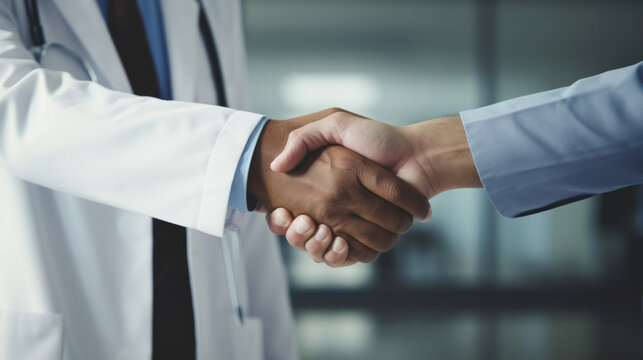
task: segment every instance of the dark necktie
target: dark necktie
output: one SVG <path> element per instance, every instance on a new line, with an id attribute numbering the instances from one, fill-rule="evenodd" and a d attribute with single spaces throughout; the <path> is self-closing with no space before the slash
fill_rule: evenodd
<path id="1" fill-rule="evenodd" d="M 195 359 L 195 339 L 194 322 L 187 255 L 186 228 L 153 218 L 152 228 L 153 232 L 153 312 L 152 335 L 152 359 Z M 159 87 L 154 65 L 139 9 L 135 0 L 110 0 L 108 7 L 108 23 L 110 32 L 134 93 L 138 95 L 159 97 Z"/>

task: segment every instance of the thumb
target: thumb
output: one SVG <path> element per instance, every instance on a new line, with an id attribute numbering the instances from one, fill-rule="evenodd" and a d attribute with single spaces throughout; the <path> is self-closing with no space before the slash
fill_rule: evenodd
<path id="1" fill-rule="evenodd" d="M 305 125 L 291 132 L 288 137 L 286 145 L 280 154 L 271 163 L 271 170 L 279 172 L 288 172 L 295 168 L 304 158 L 308 152 L 319 148 L 329 144 L 341 144 L 341 141 L 336 134 L 338 133 L 329 119 L 324 119 Z"/>

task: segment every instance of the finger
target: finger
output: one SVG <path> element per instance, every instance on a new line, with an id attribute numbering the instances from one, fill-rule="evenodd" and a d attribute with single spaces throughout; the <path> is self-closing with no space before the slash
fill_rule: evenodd
<path id="1" fill-rule="evenodd" d="M 432 208 L 429 203 L 429 211 L 427 215 L 423 220 L 422 218 L 422 222 L 426 222 L 430 220 L 432 216 Z"/>
<path id="2" fill-rule="evenodd" d="M 295 168 L 304 158 L 307 152 L 314 150 L 329 144 L 341 144 L 341 140 L 336 125 L 336 121 L 332 118 L 326 117 L 326 118 L 310 123 L 292 131 L 289 135 L 285 146 L 281 153 L 273 160 L 270 166 L 272 171 L 283 172 L 287 172 Z"/>
<path id="3" fill-rule="evenodd" d="M 351 243 L 350 238 L 352 238 L 360 243 L 364 246 L 376 252 L 385 252 L 391 249 L 396 243 L 398 238 L 396 234 L 386 230 L 377 225 L 367 221 L 357 216 L 352 216 L 345 219 L 339 224 L 333 228 L 336 235 L 343 236 Z M 360 261 L 362 259 L 357 258 L 351 253 L 352 257 Z"/>
<path id="4" fill-rule="evenodd" d="M 306 241 L 305 246 L 306 251 L 311 258 L 316 262 L 321 263 L 324 259 L 324 255 L 329 249 L 333 235 L 329 227 L 321 223 L 318 227 L 313 237 Z"/>
<path id="5" fill-rule="evenodd" d="M 366 246 L 359 241 L 348 235 L 342 233 L 341 237 L 344 238 L 348 246 L 348 252 L 347 256 L 357 262 L 368 263 L 372 262 L 379 257 L 380 253 Z M 344 250 L 340 249 L 337 250 L 341 253 Z"/>
<path id="6" fill-rule="evenodd" d="M 370 166 L 363 167 L 358 173 L 359 179 L 363 186 L 380 197 L 396 205 L 406 211 L 414 217 L 418 219 L 425 219 L 429 211 L 428 199 L 419 192 L 413 187 L 390 172 L 375 164 L 370 163 Z"/>
<path id="7" fill-rule="evenodd" d="M 324 256 L 324 261 L 328 266 L 337 268 L 340 267 L 345 267 L 353 265 L 358 262 L 349 256 L 348 255 L 348 250 L 349 248 L 346 240 L 341 237 L 335 237 L 332 242 L 331 249 Z"/>
<path id="8" fill-rule="evenodd" d="M 339 267 L 344 266 L 348 258 L 349 248 L 348 244 L 344 238 L 338 236 L 333 239 L 331 247 L 328 251 L 324 254 L 323 259 L 326 264 L 331 267 Z"/>
<path id="9" fill-rule="evenodd" d="M 272 212 L 266 215 L 266 220 L 268 224 L 270 230 L 274 233 L 278 235 L 284 235 L 287 231 L 293 220 L 293 215 L 287 210 L 283 208 L 277 208 Z"/>
<path id="10" fill-rule="evenodd" d="M 264 206 L 264 204 L 260 201 L 257 202 L 257 203 L 254 211 L 262 213 L 268 214 L 269 211 L 268 208 Z"/>
<path id="11" fill-rule="evenodd" d="M 300 250 L 305 251 L 305 244 L 308 239 L 312 236 L 316 228 L 316 224 L 313 219 L 306 215 L 298 215 L 292 223 L 288 229 L 286 233 L 286 238 L 289 244 L 294 247 Z"/>
<path id="12" fill-rule="evenodd" d="M 377 225 L 390 232 L 397 234 L 405 233 L 410 229 L 413 224 L 413 217 L 407 212 L 395 205 L 373 194 L 367 189 L 363 189 L 363 199 L 354 205 L 353 211 L 362 218 L 367 221 Z"/>

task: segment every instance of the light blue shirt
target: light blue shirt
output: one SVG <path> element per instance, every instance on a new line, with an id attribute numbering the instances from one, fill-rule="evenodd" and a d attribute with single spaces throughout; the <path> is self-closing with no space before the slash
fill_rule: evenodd
<path id="1" fill-rule="evenodd" d="M 268 119 L 264 117 L 255 128 L 249 138 L 239 161 L 233 179 L 229 200 L 228 207 L 242 211 L 251 211 L 255 209 L 257 204 L 257 199 L 256 199 L 247 193 L 248 178 L 251 162 L 258 139 Z"/>
<path id="2" fill-rule="evenodd" d="M 476 166 L 487 194 L 498 211 L 508 217 L 521 216 L 545 210 L 587 197 L 643 182 L 643 62 L 580 80 L 568 87 L 518 98 L 473 110 L 463 111 L 461 115 Z"/>
<path id="3" fill-rule="evenodd" d="M 137 0 L 137 4 L 139 8 L 146 33 L 159 84 L 160 98 L 167 100 L 172 100 L 172 89 L 167 50 L 167 46 L 163 21 L 162 10 L 158 0 Z M 251 162 L 255 147 L 262 130 L 268 119 L 262 119 L 249 138 L 243 152 L 234 175 L 229 200 L 228 207 L 238 210 L 245 211 L 253 210 L 256 205 L 256 200 L 251 198 L 247 198 L 247 180 Z M 107 14 L 108 0 L 97 0 L 98 4 L 106 20 Z"/>

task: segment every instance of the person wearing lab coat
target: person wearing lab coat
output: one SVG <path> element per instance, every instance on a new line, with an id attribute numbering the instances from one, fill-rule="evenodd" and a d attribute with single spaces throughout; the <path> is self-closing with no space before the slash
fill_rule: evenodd
<path id="1" fill-rule="evenodd" d="M 328 220 L 336 204 L 302 199 L 294 183 L 288 196 L 270 196 L 270 186 L 291 185 L 292 177 L 272 175 L 259 157 L 267 155 L 245 149 L 253 138 L 259 148 L 275 141 L 264 136 L 268 131 L 294 122 L 272 122 L 261 115 L 237 110 L 245 108 L 245 59 L 239 1 L 226 0 L 196 1 L 160 0 L 173 101 L 132 95 L 132 87 L 99 6 L 96 0 L 37 0 L 40 27 L 35 26 L 25 0 L 0 0 L 0 360 L 45 359 L 85 360 L 166 358 L 173 355 L 153 352 L 153 314 L 152 217 L 187 228 L 186 256 L 191 290 L 190 305 L 194 313 L 195 357 L 199 359 L 296 359 L 295 338 L 284 270 L 275 238 L 268 230 L 262 217 L 229 208 L 239 169 L 246 165 L 248 186 L 267 209 L 297 203 L 320 212 L 319 220 Z M 356 165 L 370 168 L 362 175 L 392 180 L 392 189 L 414 191 L 415 203 L 426 216 L 427 201 L 405 182 L 344 148 L 328 148 L 313 158 L 306 167 L 328 176 L 318 160 L 341 158 L 345 175 Z M 409 228 L 413 218 L 403 210 L 363 190 L 362 195 L 381 205 L 371 210 L 392 209 L 372 218 L 398 221 L 396 234 Z M 355 217 L 345 233 L 370 230 L 379 250 L 389 249 L 396 235 Z M 52 51 L 39 64 L 29 50 L 39 27 L 43 31 Z M 379 253 L 356 235 L 351 249 L 361 249 L 363 262 L 371 260 Z M 211 52 L 216 49 L 224 84 L 215 81 Z M 202 44 L 204 26 L 215 36 L 216 48 Z M 229 108 L 214 105 L 225 87 Z M 337 183 L 329 198 L 343 191 Z M 271 143 L 275 156 L 281 144 Z"/>
<path id="2" fill-rule="evenodd" d="M 643 184 L 643 61 L 629 66 L 582 79 L 567 87 L 529 95 L 462 112 L 457 116 L 444 117 L 404 127 L 395 127 L 346 112 L 333 115 L 295 130 L 281 154 L 273 161 L 272 168 L 277 171 L 287 171 L 296 166 L 309 150 L 337 142 L 396 172 L 423 192 L 430 198 L 449 189 L 483 187 L 495 208 L 506 217 L 519 217 L 544 211 L 599 194 L 638 184 Z M 323 261 L 327 250 L 344 241 L 339 237 L 323 243 L 315 240 L 315 235 L 324 224 L 317 227 L 313 219 L 305 215 L 295 217 L 283 208 L 270 213 L 271 229 L 276 233 L 286 234 L 288 241 L 295 246 L 306 250 L 315 261 Z M 348 253 L 343 262 L 344 266 L 353 264 Z M 333 259 L 331 265 L 338 266 L 342 259 Z"/>
<path id="3" fill-rule="evenodd" d="M 23 1 L 0 1 L 0 360 L 45 359 L 143 359 L 151 357 L 152 285 L 150 216 L 189 227 L 188 250 L 197 333 L 207 340 L 197 342 L 198 358 L 241 359 L 239 349 L 262 347 L 260 334 L 243 334 L 260 331 L 258 324 L 249 323 L 254 329 L 239 329 L 234 323 L 223 265 L 222 249 L 212 235 L 223 236 L 226 229 L 240 228 L 241 249 L 248 274 L 237 274 L 239 295 L 252 320 L 261 317 L 266 359 L 295 359 L 294 334 L 285 278 L 277 247 L 259 221 L 227 210 L 229 184 L 249 133 L 261 119 L 259 115 L 198 104 L 215 102 L 214 86 L 210 81 L 208 61 L 198 31 L 198 7 L 196 2 L 161 1 L 164 14 L 173 98 L 184 102 L 169 102 L 125 95 L 132 91 L 96 1 L 57 0 L 37 2 L 47 41 L 64 44 L 92 65 L 99 83 L 77 81 L 67 73 L 41 69 L 26 48 L 31 42 Z M 243 109 L 245 105 L 245 76 L 240 7 L 237 1 L 203 2 L 217 34 L 218 46 L 230 107 Z M 59 56 L 61 70 L 75 66 L 66 56 Z M 141 163 L 156 167 L 157 173 L 139 171 Z M 126 120 L 128 125 L 117 128 L 109 124 Z M 193 164 L 211 164 L 205 172 Z M 120 162 L 120 173 L 109 172 Z M 147 148 L 158 148 L 157 153 L 140 151 Z M 183 147 L 166 144 L 170 138 Z M 154 130 L 157 136 L 141 136 Z"/>

